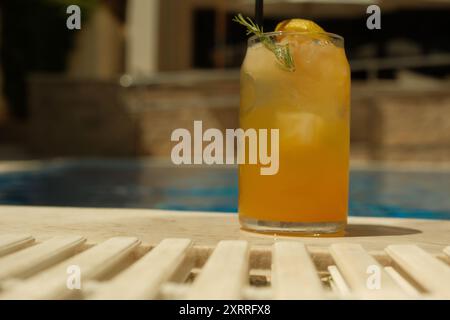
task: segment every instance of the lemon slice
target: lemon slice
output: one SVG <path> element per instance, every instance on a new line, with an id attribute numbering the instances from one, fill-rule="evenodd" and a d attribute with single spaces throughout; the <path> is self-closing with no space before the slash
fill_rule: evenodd
<path id="1" fill-rule="evenodd" d="M 278 24 L 275 30 L 276 31 L 299 32 L 321 33 L 325 33 L 324 29 L 322 29 L 319 25 L 312 21 L 303 19 L 290 19 L 282 21 Z"/>
<path id="2" fill-rule="evenodd" d="M 329 40 L 328 36 L 326 35 L 326 31 L 313 21 L 304 19 L 290 19 L 280 22 L 276 27 L 275 31 L 289 32 L 308 33 L 307 37 L 311 39 L 320 40 L 325 40 L 323 41 Z M 294 37 L 290 40 L 298 43 L 303 41 L 299 40 L 298 37 Z"/>

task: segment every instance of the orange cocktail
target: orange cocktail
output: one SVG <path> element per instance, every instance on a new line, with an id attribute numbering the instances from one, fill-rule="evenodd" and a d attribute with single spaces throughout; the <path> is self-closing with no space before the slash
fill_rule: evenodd
<path id="1" fill-rule="evenodd" d="M 290 70 L 283 66 L 273 51 L 256 36 L 250 39 L 246 56 L 241 69 L 241 91 L 240 124 L 243 129 L 279 129 L 279 172 L 274 175 L 261 175 L 260 165 L 244 164 L 239 166 L 239 215 L 241 223 L 245 228 L 262 231 L 310 233 L 314 234 L 335 233 L 342 231 L 346 224 L 348 207 L 350 72 L 341 37 L 329 33 L 303 32 L 265 33 L 275 44 L 288 45 L 294 67 Z"/>

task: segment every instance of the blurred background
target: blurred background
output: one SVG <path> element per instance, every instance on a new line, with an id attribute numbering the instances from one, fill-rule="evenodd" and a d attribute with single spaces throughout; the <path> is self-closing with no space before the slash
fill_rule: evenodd
<path id="1" fill-rule="evenodd" d="M 193 120 L 202 119 L 205 127 L 234 128 L 238 126 L 239 88 L 239 68 L 246 50 L 246 36 L 242 27 L 230 21 L 237 12 L 253 17 L 254 0 L 1 0 L 0 5 L 1 86 L 0 103 L 0 161 L 67 158 L 74 159 L 168 159 L 172 146 L 170 135 L 173 129 L 182 127 L 191 128 Z M 450 160 L 450 0 L 316 0 L 265 0 L 264 30 L 273 30 L 277 22 L 288 18 L 299 17 L 314 20 L 326 30 L 343 36 L 352 72 L 351 150 L 353 163 L 397 163 L 399 168 L 407 168 L 406 163 L 427 163 L 429 168 L 446 166 Z M 81 193 L 94 184 L 92 175 L 105 184 L 96 187 L 97 196 L 79 195 L 75 198 L 92 199 L 91 204 L 116 206 L 139 205 L 138 199 L 162 198 L 162 194 L 147 188 L 131 191 L 148 181 L 169 181 L 168 175 L 156 169 L 143 175 L 139 167 L 127 172 L 119 162 L 108 160 L 94 163 L 72 172 L 73 182 L 68 175 L 58 176 L 57 182 L 35 176 L 35 181 L 26 175 L 9 179 L 0 180 L 0 203 L 84 205 L 86 201 L 73 201 L 58 192 L 68 185 L 80 187 Z M 369 188 L 361 197 L 367 200 L 379 190 L 390 190 L 388 196 L 411 185 L 422 185 L 406 195 L 409 200 L 416 199 L 418 194 L 435 194 L 425 206 L 438 205 L 435 211 L 450 215 L 448 191 L 450 187 L 449 175 L 417 176 L 412 182 L 409 172 L 391 182 L 392 173 L 384 172 L 384 176 L 355 175 L 353 185 Z M 194 197 L 218 181 L 226 181 L 223 201 L 206 209 L 234 211 L 237 196 L 236 179 L 220 175 L 214 180 L 214 172 L 196 170 L 198 184 L 200 191 L 191 188 L 186 196 L 197 206 L 175 205 L 182 195 L 168 205 L 158 207 L 201 209 L 202 198 Z M 81 30 L 68 30 L 66 8 L 71 4 L 80 5 L 82 13 Z M 367 6 L 377 4 L 381 9 L 381 30 L 370 30 L 366 28 Z M 115 162 L 108 172 L 101 174 L 101 170 Z M 419 202 L 410 208 L 424 210 Z M 83 171 L 90 180 L 80 180 L 83 175 Z M 393 210 L 402 205 L 394 201 Z M 183 183 L 194 185 L 187 177 Z M 152 206 L 145 200 L 141 206 Z M 19 185 L 14 190 L 11 180 Z M 117 202 L 110 202 L 115 194 Z M 118 177 L 119 170 L 126 173 Z M 365 212 L 372 210 L 365 205 Z"/>

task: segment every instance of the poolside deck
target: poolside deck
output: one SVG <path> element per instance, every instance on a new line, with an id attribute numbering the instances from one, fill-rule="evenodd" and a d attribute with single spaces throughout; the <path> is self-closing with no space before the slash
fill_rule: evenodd
<path id="1" fill-rule="evenodd" d="M 236 215 L 228 214 L 129 209 L 89 209 L 0 206 L 0 299 L 84 298 L 89 299 L 137 299 L 168 298 L 195 299 L 199 298 L 232 299 L 324 298 L 339 299 L 433 298 L 450 299 L 450 221 L 398 219 L 351 218 L 346 237 L 308 238 L 259 235 L 240 230 Z M 69 266 L 80 266 L 83 283 L 82 290 L 69 290 L 66 285 Z M 374 290 L 368 287 L 368 277 L 379 269 L 381 288 Z"/>
<path id="2" fill-rule="evenodd" d="M 357 243 L 372 251 L 383 250 L 388 244 L 416 244 L 428 251 L 435 253 L 441 252 L 443 247 L 450 245 L 450 221 L 401 219 L 391 218 L 372 218 L 350 217 L 346 237 L 318 238 L 307 237 L 297 238 L 279 236 L 273 237 L 244 231 L 240 229 L 237 215 L 233 214 L 134 209 L 67 208 L 16 206 L 0 206 L 0 234 L 10 233 L 29 234 L 41 241 L 54 236 L 67 235 L 81 235 L 93 242 L 100 242 L 114 236 L 134 236 L 140 239 L 145 244 L 154 245 L 166 238 L 189 238 L 199 245 L 214 245 L 221 240 L 246 240 L 252 245 L 271 245 L 278 239 L 291 239 L 300 241 L 305 244 L 320 247 L 326 247 L 333 243 L 344 243 L 348 242 Z"/>

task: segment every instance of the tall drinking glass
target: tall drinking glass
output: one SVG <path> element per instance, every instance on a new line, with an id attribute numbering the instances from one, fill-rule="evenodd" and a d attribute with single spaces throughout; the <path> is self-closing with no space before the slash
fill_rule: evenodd
<path id="1" fill-rule="evenodd" d="M 239 216 L 241 224 L 244 228 L 256 231 L 281 233 L 290 232 L 316 235 L 341 233 L 346 226 L 348 207 L 349 152 L 350 72 L 344 49 L 344 41 L 342 37 L 327 33 L 311 33 L 274 32 L 264 34 L 278 44 L 289 45 L 291 55 L 295 64 L 295 70 L 286 70 L 280 63 L 273 51 L 269 50 L 256 35 L 249 39 L 247 52 L 241 70 L 241 89 L 240 126 L 244 129 L 279 129 L 279 171 L 273 175 L 261 175 L 260 164 L 243 164 L 239 166 Z"/>

